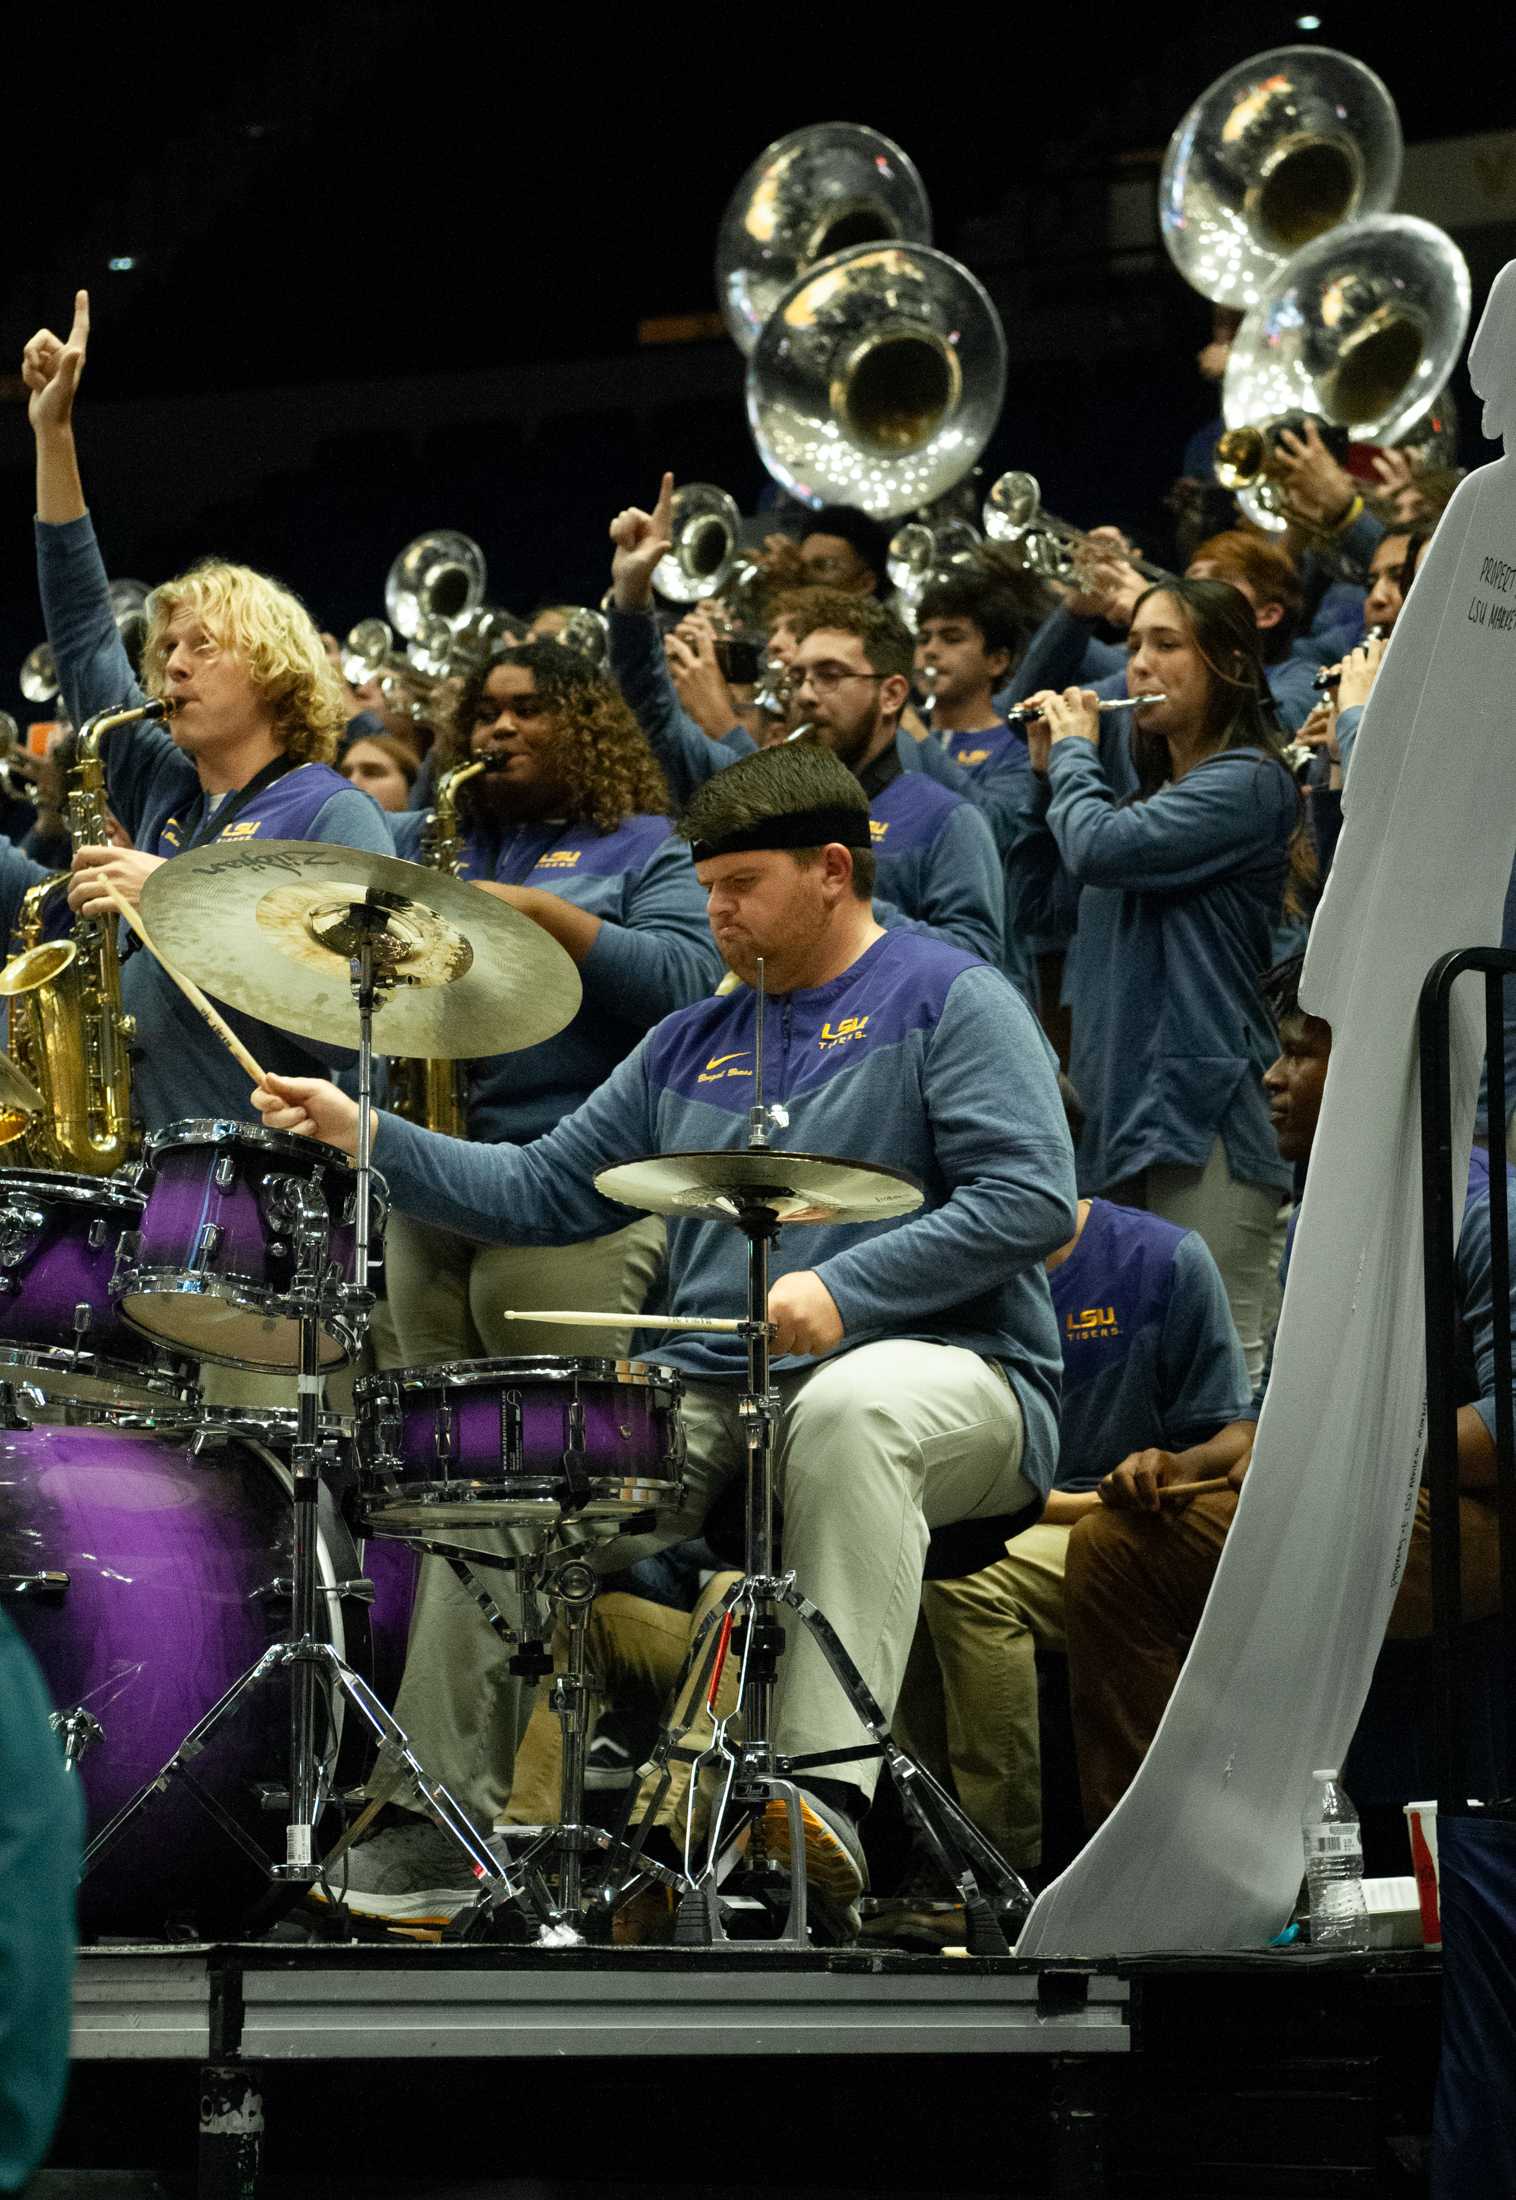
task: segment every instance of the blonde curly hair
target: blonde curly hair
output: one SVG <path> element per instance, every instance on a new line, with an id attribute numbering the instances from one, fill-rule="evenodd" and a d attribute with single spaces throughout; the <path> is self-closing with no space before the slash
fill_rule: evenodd
<path id="1" fill-rule="evenodd" d="M 166 666 L 171 650 L 168 627 L 183 614 L 197 621 L 215 645 L 244 666 L 273 719 L 276 736 L 283 751 L 298 763 L 332 761 L 349 715 L 347 698 L 312 618 L 298 598 L 275 580 L 248 567 L 207 559 L 154 589 L 147 599 L 141 678 L 144 689 L 155 698 L 167 694 Z"/>
<path id="2" fill-rule="evenodd" d="M 547 750 L 550 767 L 563 784 L 570 816 L 577 822 L 586 821 L 608 834 L 634 814 L 672 814 L 668 784 L 631 710 L 610 678 L 557 641 L 518 644 L 492 657 L 465 682 L 450 723 L 436 746 L 439 770 L 468 757 L 472 733 L 487 708 L 486 685 L 490 673 L 502 664 L 530 670 L 536 693 L 546 702 L 555 719 L 555 737 Z"/>

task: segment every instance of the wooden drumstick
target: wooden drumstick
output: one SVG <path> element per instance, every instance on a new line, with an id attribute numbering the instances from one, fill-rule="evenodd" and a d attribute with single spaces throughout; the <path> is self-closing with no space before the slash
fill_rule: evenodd
<path id="1" fill-rule="evenodd" d="M 678 1317 L 643 1314 L 631 1315 L 562 1310 L 521 1310 L 505 1309 L 501 1315 L 505 1321 L 534 1321 L 552 1324 L 633 1330 L 646 1328 L 731 1334 L 743 1331 L 747 1325 L 739 1320 L 722 1318 Z"/>
<path id="2" fill-rule="evenodd" d="M 115 889 L 108 880 L 100 879 L 99 884 L 107 899 L 124 920 L 145 949 L 152 954 L 166 974 L 214 1030 L 256 1085 L 265 1084 L 265 1073 L 260 1065 L 205 995 L 158 950 L 136 910 Z"/>
<path id="3" fill-rule="evenodd" d="M 1179 1497 L 1190 1498 L 1203 1495 L 1220 1493 L 1232 1487 L 1227 1475 L 1213 1478 L 1163 1486 L 1157 1491 L 1161 1501 Z"/>

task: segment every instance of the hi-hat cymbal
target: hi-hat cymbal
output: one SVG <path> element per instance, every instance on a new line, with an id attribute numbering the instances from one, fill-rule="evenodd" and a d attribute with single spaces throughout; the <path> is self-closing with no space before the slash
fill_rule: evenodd
<path id="1" fill-rule="evenodd" d="M 579 1008 L 582 988 L 572 959 L 545 931 L 501 900 L 439 870 L 332 844 L 291 841 L 250 842 L 233 848 L 216 842 L 173 859 L 152 873 L 142 893 L 142 914 L 161 953 L 215 999 L 289 1033 L 356 1048 L 359 1033 L 349 965 L 358 935 L 350 913 L 354 907 L 383 913 L 375 963 L 384 976 L 373 1020 L 375 1052 L 407 1057 L 484 1058 L 538 1044 L 563 1028 Z"/>
<path id="2" fill-rule="evenodd" d="M 923 1203 L 923 1188 L 908 1174 L 873 1164 L 771 1149 L 738 1149 L 645 1156 L 601 1170 L 593 1180 L 603 1196 L 644 1211 L 674 1216 L 702 1212 L 722 1220 L 737 1221 L 744 1205 L 769 1207 L 781 1223 L 859 1223 L 892 1218 L 912 1211 Z"/>

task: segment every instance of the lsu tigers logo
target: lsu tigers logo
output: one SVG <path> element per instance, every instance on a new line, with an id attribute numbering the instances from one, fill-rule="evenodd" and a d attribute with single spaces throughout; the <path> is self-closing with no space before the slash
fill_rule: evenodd
<path id="1" fill-rule="evenodd" d="M 579 864 L 583 850 L 552 850 L 541 859 L 534 868 L 545 870 L 562 870 L 571 869 Z"/>
<path id="2" fill-rule="evenodd" d="M 1070 1341 L 1077 1342 L 1117 1337 L 1121 1334 L 1114 1307 L 1083 1309 L 1077 1314 L 1071 1311 L 1065 1318 L 1065 1333 Z"/>
<path id="3" fill-rule="evenodd" d="M 257 835 L 261 829 L 261 820 L 238 820 L 228 825 L 217 838 L 222 841 L 234 842 L 248 839 Z"/>
<path id="4" fill-rule="evenodd" d="M 884 841 L 890 828 L 889 821 L 870 817 L 871 840 L 876 845 Z"/>
<path id="5" fill-rule="evenodd" d="M 725 1066 L 742 1061 L 750 1050 L 740 1051 L 708 1059 L 705 1071 L 697 1075 L 697 1084 L 721 1081 L 726 1078 L 751 1078 L 754 1074 L 751 1068 L 745 1069 Z"/>
<path id="6" fill-rule="evenodd" d="M 986 761 L 991 753 L 987 747 L 961 749 L 954 753 L 954 761 L 962 768 L 972 768 Z"/>
<path id="7" fill-rule="evenodd" d="M 835 1027 L 829 1022 L 824 1022 L 817 1046 L 825 1052 L 862 1037 L 870 1018 L 866 1016 L 845 1018 Z"/>

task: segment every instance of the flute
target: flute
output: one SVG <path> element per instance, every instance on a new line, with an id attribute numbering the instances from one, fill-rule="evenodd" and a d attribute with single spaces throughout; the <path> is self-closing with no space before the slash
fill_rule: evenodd
<path id="1" fill-rule="evenodd" d="M 1130 697 L 1100 699 L 1095 706 L 1100 713 L 1135 709 L 1167 699 L 1160 693 L 1146 693 Z M 1045 715 L 1041 705 L 1023 704 L 1011 708 L 1004 714 L 1007 724 L 1025 724 L 1040 720 Z"/>

